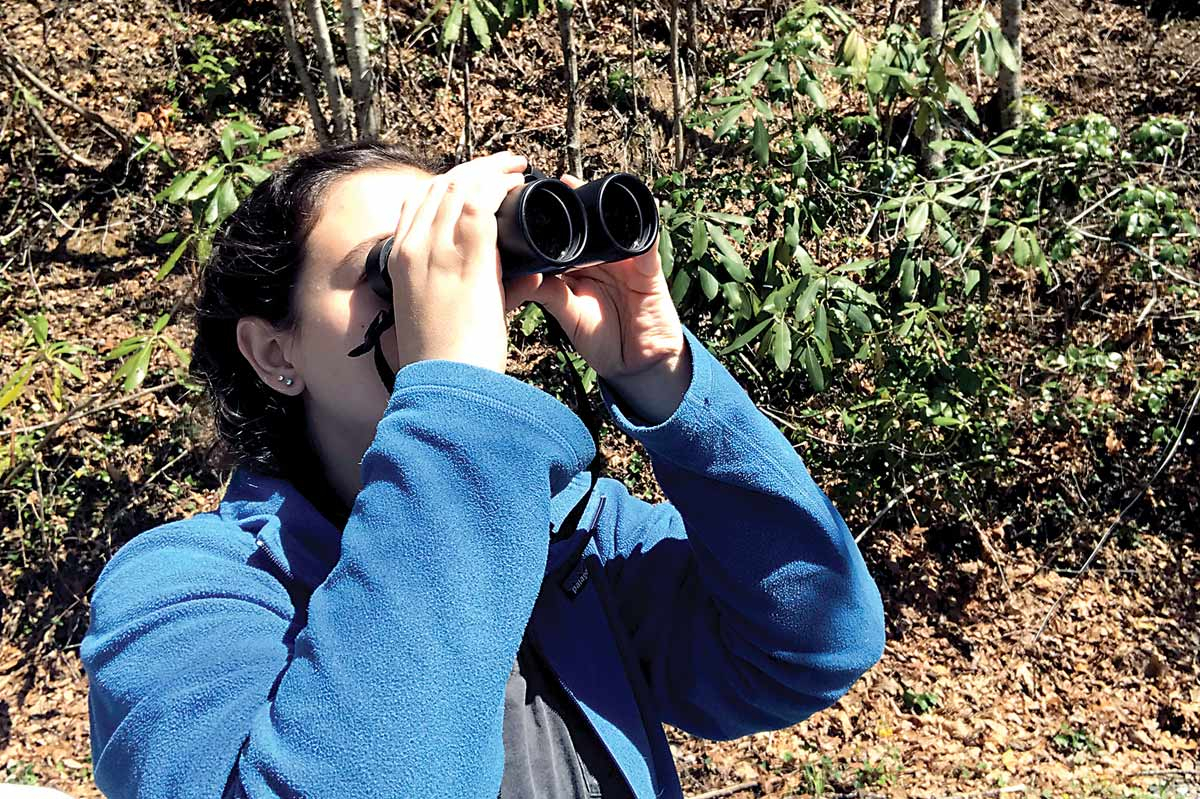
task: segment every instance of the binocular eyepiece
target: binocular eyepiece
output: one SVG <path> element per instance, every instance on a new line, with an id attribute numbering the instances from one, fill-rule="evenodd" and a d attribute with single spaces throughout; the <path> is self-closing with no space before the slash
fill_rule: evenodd
<path id="1" fill-rule="evenodd" d="M 497 211 L 498 241 L 502 271 L 505 277 L 543 272 L 554 274 L 597 264 L 614 262 L 643 254 L 655 245 L 659 231 L 659 215 L 653 195 L 642 181 L 627 173 L 613 173 L 575 189 L 530 167 L 525 174 L 525 185 L 510 192 Z M 374 291 L 382 297 L 391 300 L 391 283 L 387 265 L 394 238 L 390 237 L 375 245 L 367 256 L 367 277 Z"/>

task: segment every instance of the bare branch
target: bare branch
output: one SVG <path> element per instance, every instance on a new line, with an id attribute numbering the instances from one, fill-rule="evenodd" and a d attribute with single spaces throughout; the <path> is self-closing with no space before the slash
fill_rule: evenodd
<path id="1" fill-rule="evenodd" d="M 1075 593 L 1083 577 L 1092 565 L 1094 561 L 1126 515 L 1142 497 L 1175 455 L 1200 401 L 1200 383 L 1198 383 L 1185 413 L 1181 414 L 1178 434 L 1158 467 L 1131 500 L 1122 508 L 1117 517 L 1106 530 L 1068 586 L 1059 596 L 1043 618 L 1032 640 L 1036 642 L 1045 630 L 1052 617 L 1067 599 Z"/>
<path id="2" fill-rule="evenodd" d="M 26 102 L 26 110 L 45 134 L 64 156 L 86 168 L 98 170 L 103 168 L 103 164 L 80 154 L 70 147 L 50 126 L 34 103 Z M 5 62 L 5 69 L 17 90 L 25 93 L 29 92 L 19 80 L 11 67 Z"/>
<path id="3" fill-rule="evenodd" d="M 4 37 L 0 35 L 0 60 L 4 61 L 9 68 L 23 76 L 32 86 L 47 97 L 80 115 L 84 119 L 99 127 L 101 131 L 119 145 L 123 154 L 130 150 L 131 144 L 129 137 L 106 121 L 97 113 L 83 107 L 73 100 L 49 86 L 30 70 L 19 57 Z"/>

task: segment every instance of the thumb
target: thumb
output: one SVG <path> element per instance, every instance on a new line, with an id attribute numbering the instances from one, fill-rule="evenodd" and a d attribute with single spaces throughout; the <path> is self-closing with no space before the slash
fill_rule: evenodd
<path id="1" fill-rule="evenodd" d="M 503 281 L 506 313 L 515 310 L 531 300 L 536 300 L 535 295 L 543 277 L 540 273 L 522 275 Z"/>
<path id="2" fill-rule="evenodd" d="M 567 311 L 571 297 L 571 291 L 566 281 L 559 275 L 544 275 L 531 299 L 542 304 L 546 309 L 561 321 Z"/>

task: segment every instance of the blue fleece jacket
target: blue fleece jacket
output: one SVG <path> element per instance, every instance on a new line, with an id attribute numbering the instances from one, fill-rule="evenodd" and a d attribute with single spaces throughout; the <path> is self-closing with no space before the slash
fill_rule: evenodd
<path id="1" fill-rule="evenodd" d="M 504 687 L 519 645 L 528 630 L 566 690 L 599 734 L 637 797 L 682 796 L 662 723 L 716 740 L 791 725 L 832 703 L 881 656 L 884 638 L 880 597 L 842 518 L 813 481 L 791 445 L 713 355 L 684 327 L 694 366 L 689 387 L 675 414 L 653 427 L 637 423 L 603 380 L 600 392 L 616 426 L 645 445 L 668 502 L 651 504 L 631 496 L 621 482 L 600 478 L 574 531 L 557 529 L 588 488 L 594 444 L 580 419 L 551 395 L 508 375 L 453 361 L 422 361 L 403 367 L 362 467 L 362 489 L 340 534 L 291 484 L 239 469 L 217 511 L 156 527 L 126 544 L 105 568 L 93 593 L 91 624 L 80 651 L 88 676 L 95 782 L 109 797 L 496 797 L 501 779 Z"/>

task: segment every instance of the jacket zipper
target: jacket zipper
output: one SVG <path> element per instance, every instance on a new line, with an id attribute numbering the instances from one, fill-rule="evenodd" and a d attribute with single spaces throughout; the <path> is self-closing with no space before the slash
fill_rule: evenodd
<path id="1" fill-rule="evenodd" d="M 256 538 L 256 546 L 267 558 L 284 576 L 290 580 L 295 580 L 290 569 L 282 563 L 262 538 Z"/>

